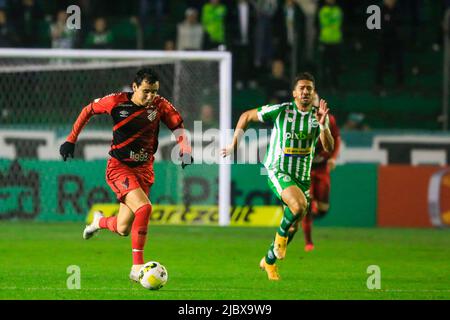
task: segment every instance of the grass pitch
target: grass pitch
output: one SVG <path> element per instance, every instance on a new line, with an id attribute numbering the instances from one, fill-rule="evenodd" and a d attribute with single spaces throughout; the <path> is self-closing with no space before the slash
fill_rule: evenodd
<path id="1" fill-rule="evenodd" d="M 265 272 L 259 270 L 258 263 L 266 251 L 275 232 L 275 228 L 240 228 L 165 226 L 150 226 L 145 259 L 158 261 L 167 267 L 169 276 L 168 284 L 159 291 L 148 291 L 128 279 L 131 262 L 131 237 L 123 238 L 103 230 L 90 240 L 83 240 L 81 236 L 84 225 L 80 223 L 64 223 L 0 222 L 0 299 L 177 299 L 181 300 L 200 299 L 271 299 L 275 300 L 294 299 L 450 299 L 450 230 L 334 228 L 314 228 L 313 233 L 317 250 L 307 253 L 303 251 L 303 236 L 300 231 L 288 248 L 286 260 L 277 263 L 282 279 L 278 282 L 268 282 Z M 366 283 L 369 276 L 366 269 L 371 265 L 378 265 L 381 271 L 381 290 L 368 290 Z M 71 290 L 67 289 L 67 268 L 72 265 L 79 266 L 81 275 L 81 290 Z"/>

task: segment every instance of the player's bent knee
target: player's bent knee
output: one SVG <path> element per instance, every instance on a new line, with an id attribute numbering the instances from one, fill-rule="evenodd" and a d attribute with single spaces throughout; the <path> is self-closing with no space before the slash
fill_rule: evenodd
<path id="1" fill-rule="evenodd" d="M 325 202 L 318 202 L 317 206 L 319 211 L 322 211 L 327 212 L 329 209 L 329 205 L 330 207 L 329 203 Z"/>
<path id="2" fill-rule="evenodd" d="M 307 208 L 306 203 L 298 202 L 296 202 L 289 207 L 291 211 L 295 216 L 299 216 L 299 217 L 303 216 Z"/>
<path id="3" fill-rule="evenodd" d="M 318 205 L 318 209 L 316 213 L 316 217 L 321 218 L 325 216 L 329 210 L 329 203 L 321 202 L 319 202 Z"/>
<path id="4" fill-rule="evenodd" d="M 117 232 L 120 236 L 124 236 L 125 237 L 129 235 L 130 233 L 130 228 L 127 226 L 118 226 L 117 228 Z"/>

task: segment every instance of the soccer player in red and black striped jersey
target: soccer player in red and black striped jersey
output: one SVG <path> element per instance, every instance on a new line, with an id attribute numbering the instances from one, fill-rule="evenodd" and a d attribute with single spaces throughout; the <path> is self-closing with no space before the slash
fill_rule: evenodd
<path id="1" fill-rule="evenodd" d="M 65 142 L 60 148 L 60 152 L 65 162 L 68 156 L 73 157 L 75 145 L 78 135 L 93 115 L 108 114 L 113 118 L 113 138 L 106 170 L 106 181 L 120 202 L 119 212 L 116 216 L 104 217 L 101 212 L 96 212 L 92 223 L 86 227 L 83 233 L 83 239 L 89 239 L 98 229 L 107 229 L 121 236 L 127 236 L 131 231 L 133 264 L 130 274 L 131 279 L 137 281 L 139 270 L 144 263 L 144 247 L 146 242 L 148 223 L 153 208 L 148 196 L 151 187 L 154 181 L 153 163 L 158 144 L 158 134 L 161 121 L 174 133 L 180 148 L 181 164 L 183 168 L 192 162 L 191 148 L 184 131 L 183 120 L 180 114 L 170 102 L 158 94 L 159 86 L 159 80 L 157 74 L 151 69 L 142 69 L 137 72 L 132 85 L 133 92 L 125 92 L 115 93 L 95 100 L 83 108 Z"/>
<path id="2" fill-rule="evenodd" d="M 302 220 L 302 228 L 304 233 L 305 243 L 305 251 L 311 251 L 315 248 L 312 239 L 312 224 L 314 219 L 318 219 L 325 216 L 329 209 L 329 198 L 331 186 L 331 181 L 330 172 L 334 170 L 336 166 L 336 160 L 339 153 L 340 145 L 340 132 L 335 117 L 331 114 L 329 114 L 329 124 L 330 130 L 335 142 L 334 148 L 332 152 L 326 152 L 320 142 L 320 140 L 316 147 L 316 151 L 311 170 L 311 185 L 310 189 L 311 203 L 311 208 Z"/>

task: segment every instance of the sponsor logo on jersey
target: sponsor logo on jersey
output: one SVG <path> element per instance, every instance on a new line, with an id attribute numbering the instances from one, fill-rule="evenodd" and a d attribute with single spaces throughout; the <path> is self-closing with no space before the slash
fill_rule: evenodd
<path id="1" fill-rule="evenodd" d="M 309 122 L 309 125 L 314 128 L 318 127 L 319 125 L 319 123 L 316 118 L 312 118 Z"/>
<path id="2" fill-rule="evenodd" d="M 118 113 L 121 115 L 119 116 L 124 118 L 128 117 L 129 113 L 128 111 L 124 110 L 123 110 Z"/>
<path id="3" fill-rule="evenodd" d="M 155 109 L 153 110 L 147 110 L 148 115 L 147 117 L 149 120 L 150 121 L 156 120 L 155 119 L 157 115 L 157 110 Z"/>
<path id="4" fill-rule="evenodd" d="M 309 135 L 303 132 L 286 132 L 284 136 L 284 138 L 285 140 L 290 139 L 302 140 L 312 138 L 313 136 L 314 135 L 310 134 Z"/>
<path id="5" fill-rule="evenodd" d="M 290 182 L 291 180 L 292 179 L 288 176 L 286 174 L 283 178 L 283 181 L 286 182 Z"/>
<path id="6" fill-rule="evenodd" d="M 148 161 L 149 157 L 149 154 L 143 149 L 142 148 L 139 152 L 135 152 L 131 150 L 130 153 L 130 158 L 134 160 L 135 161 L 141 162 Z"/>
<path id="7" fill-rule="evenodd" d="M 311 147 L 305 148 L 301 148 L 286 147 L 283 151 L 286 157 L 287 156 L 303 156 L 308 155 L 310 154 L 312 149 Z"/>

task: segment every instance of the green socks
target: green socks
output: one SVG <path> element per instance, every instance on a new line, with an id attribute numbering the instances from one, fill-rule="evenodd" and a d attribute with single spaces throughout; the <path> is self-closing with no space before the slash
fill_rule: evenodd
<path id="1" fill-rule="evenodd" d="M 280 225 L 277 231 L 279 235 L 284 237 L 288 237 L 288 244 L 293 238 L 296 232 L 289 232 L 289 228 L 290 228 L 297 218 L 290 210 L 287 206 L 284 206 L 284 214 Z M 277 259 L 273 251 L 274 247 L 274 242 L 272 242 L 267 253 L 265 257 L 265 260 L 267 264 L 272 265 L 276 262 Z"/>
<path id="2" fill-rule="evenodd" d="M 284 206 L 284 214 L 280 225 L 277 231 L 279 235 L 283 237 L 287 237 L 289 233 L 289 229 L 296 219 L 297 217 L 293 215 L 293 214 L 287 206 Z"/>

